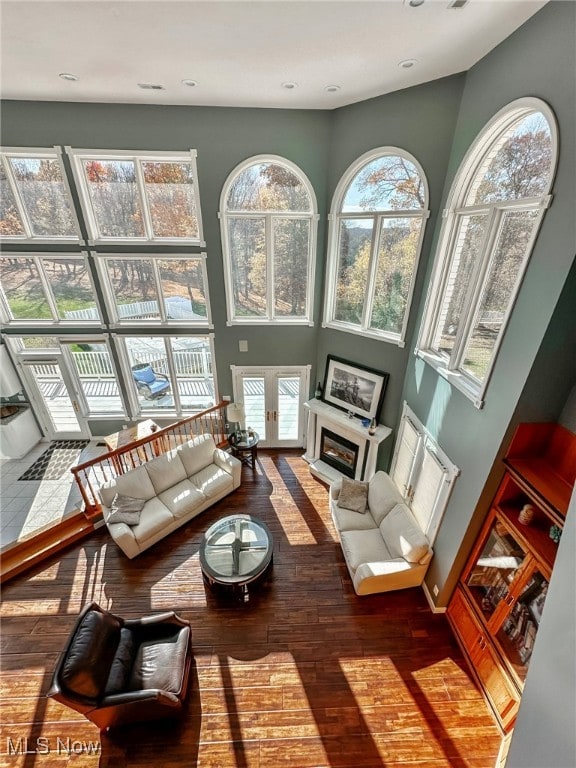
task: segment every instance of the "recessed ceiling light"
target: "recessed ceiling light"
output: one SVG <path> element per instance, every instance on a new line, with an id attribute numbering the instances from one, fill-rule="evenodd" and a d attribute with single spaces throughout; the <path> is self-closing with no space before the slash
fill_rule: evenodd
<path id="1" fill-rule="evenodd" d="M 60 73 L 59 76 L 62 79 L 68 81 L 78 81 L 79 77 L 71 73 Z"/>
<path id="2" fill-rule="evenodd" d="M 423 5 L 425 1 L 426 0 L 404 0 L 406 5 L 413 8 L 419 7 Z"/>
<path id="3" fill-rule="evenodd" d="M 180 82 L 184 85 L 190 87 L 196 87 L 198 86 L 198 82 L 194 80 L 190 79 L 184 79 Z"/>
<path id="4" fill-rule="evenodd" d="M 143 83 L 139 83 L 137 84 L 140 89 L 147 90 L 164 90 L 164 86 L 160 85 L 161 84 Z"/>
<path id="5" fill-rule="evenodd" d="M 416 59 L 408 59 L 401 61 L 397 64 L 400 68 L 409 69 L 413 67 L 418 63 Z"/>
<path id="6" fill-rule="evenodd" d="M 341 87 L 338 85 L 327 85 L 325 88 L 326 91 L 330 93 L 333 93 L 339 91 Z"/>
<path id="7" fill-rule="evenodd" d="M 282 87 L 288 90 L 290 90 L 294 89 L 298 87 L 298 83 L 291 81 L 287 81 L 282 83 Z"/>

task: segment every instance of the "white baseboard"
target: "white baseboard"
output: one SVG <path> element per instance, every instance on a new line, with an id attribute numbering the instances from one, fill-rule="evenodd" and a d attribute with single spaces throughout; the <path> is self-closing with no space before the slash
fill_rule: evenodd
<path id="1" fill-rule="evenodd" d="M 446 612 L 446 607 L 442 607 L 436 606 L 430 593 L 427 586 L 426 582 L 422 582 L 422 588 L 429 605 L 433 613 L 438 614 L 442 614 Z"/>

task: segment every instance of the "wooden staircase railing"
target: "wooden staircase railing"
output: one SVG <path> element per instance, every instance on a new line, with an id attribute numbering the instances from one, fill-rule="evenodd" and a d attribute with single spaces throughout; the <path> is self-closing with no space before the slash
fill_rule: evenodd
<path id="1" fill-rule="evenodd" d="M 204 434 L 212 435 L 218 447 L 227 446 L 226 417 L 227 402 L 220 402 L 215 406 L 200 413 L 158 430 L 146 437 L 99 456 L 92 460 L 76 466 L 71 469 L 80 490 L 84 504 L 84 513 L 87 519 L 92 520 L 101 515 L 101 505 L 97 489 L 104 483 L 163 454 L 194 437 Z"/>

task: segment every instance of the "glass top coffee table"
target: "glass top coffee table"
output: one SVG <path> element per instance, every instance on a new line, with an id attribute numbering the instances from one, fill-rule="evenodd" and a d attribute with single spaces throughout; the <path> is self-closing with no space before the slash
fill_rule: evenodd
<path id="1" fill-rule="evenodd" d="M 201 569 L 205 580 L 210 586 L 221 585 L 239 593 L 245 601 L 249 599 L 248 585 L 255 583 L 265 576 L 272 563 L 273 545 L 272 535 L 264 522 L 245 514 L 227 516 L 213 524 L 205 533 L 199 551 Z"/>

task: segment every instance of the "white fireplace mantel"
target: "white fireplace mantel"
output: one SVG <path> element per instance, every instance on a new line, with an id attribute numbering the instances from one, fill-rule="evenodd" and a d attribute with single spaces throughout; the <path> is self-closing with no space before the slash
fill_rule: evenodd
<path id="1" fill-rule="evenodd" d="M 344 412 L 318 399 L 313 399 L 303 404 L 308 414 L 307 441 L 306 452 L 303 457 L 310 465 L 310 472 L 325 482 L 330 483 L 343 476 L 341 472 L 325 463 L 320 458 L 320 448 L 322 427 L 327 428 L 359 446 L 359 451 L 355 479 L 360 480 L 369 480 L 374 474 L 376 470 L 377 455 L 380 444 L 391 435 L 392 429 L 383 425 L 378 425 L 374 434 L 370 435 L 367 428 L 362 425 L 359 419 L 350 417 Z"/>

